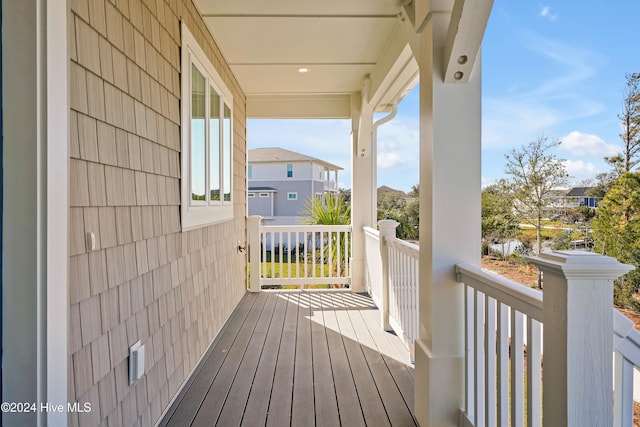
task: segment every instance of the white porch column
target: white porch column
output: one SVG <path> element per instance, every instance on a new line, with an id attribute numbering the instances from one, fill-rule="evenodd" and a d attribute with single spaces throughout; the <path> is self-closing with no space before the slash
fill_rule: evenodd
<path id="1" fill-rule="evenodd" d="M 481 183 L 481 70 L 479 58 L 468 83 L 443 84 L 443 48 L 434 42 L 434 25 L 440 25 L 441 15 L 436 14 L 429 20 L 420 36 L 420 224 L 420 250 L 419 337 L 415 350 L 415 406 L 416 416 L 421 426 L 458 426 L 460 409 L 464 401 L 463 376 L 464 333 L 463 322 L 464 317 L 463 286 L 455 280 L 455 264 L 461 262 L 479 264 L 480 255 Z"/>
<path id="2" fill-rule="evenodd" d="M 373 122 L 373 111 L 366 102 L 362 102 L 362 97 L 355 94 L 352 97 L 352 161 L 351 206 L 351 220 L 353 229 L 352 248 L 352 269 L 351 290 L 357 292 L 365 292 L 365 248 L 363 227 L 375 227 L 377 216 L 376 200 L 374 196 L 376 190 L 375 186 L 376 156 L 375 152 L 372 148 L 372 139 L 371 130 Z"/>
<path id="3" fill-rule="evenodd" d="M 613 280 L 634 268 L 609 257 L 581 251 L 558 251 L 529 258 L 543 274 L 544 280 L 544 341 L 543 424 L 551 426 L 600 426 L 611 425 L 612 420 L 613 386 L 612 374 L 613 322 L 612 312 L 613 296 Z"/>

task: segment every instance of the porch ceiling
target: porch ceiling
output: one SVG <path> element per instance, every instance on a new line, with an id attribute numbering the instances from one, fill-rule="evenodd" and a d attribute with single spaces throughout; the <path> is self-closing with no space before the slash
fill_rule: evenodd
<path id="1" fill-rule="evenodd" d="M 208 27 L 247 96 L 247 113 L 249 117 L 350 117 L 350 94 L 361 92 L 363 82 L 368 75 L 372 81 L 370 99 L 374 99 L 378 110 L 383 110 L 406 94 L 417 83 L 418 68 L 410 49 L 400 17 L 405 0 L 328 0 L 322 1 L 300 0 L 293 2 L 289 0 L 194 0 Z M 445 2 L 450 11 L 454 0 Z M 299 68 L 308 68 L 308 73 L 299 73 Z"/>

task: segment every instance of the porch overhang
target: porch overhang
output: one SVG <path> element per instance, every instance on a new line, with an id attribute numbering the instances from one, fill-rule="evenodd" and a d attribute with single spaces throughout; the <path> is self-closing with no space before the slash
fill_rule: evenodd
<path id="1" fill-rule="evenodd" d="M 368 93 L 364 95 L 375 112 L 389 111 L 391 105 L 398 103 L 418 82 L 419 36 L 429 22 L 437 16 L 438 25 L 434 28 L 434 45 L 442 45 L 443 65 L 442 75 L 446 83 L 467 83 L 472 73 L 493 1 L 443 0 L 333 0 L 322 2 L 298 2 L 249 0 L 241 2 L 230 0 L 193 0 L 246 95 L 248 118 L 351 118 L 350 98 L 353 93 L 361 93 L 364 80 L 369 79 Z"/>

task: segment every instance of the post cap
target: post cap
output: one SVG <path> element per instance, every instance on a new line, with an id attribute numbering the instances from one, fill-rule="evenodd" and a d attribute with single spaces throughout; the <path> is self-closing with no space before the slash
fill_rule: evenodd
<path id="1" fill-rule="evenodd" d="M 562 250 L 558 251 L 544 252 L 537 256 L 527 257 L 530 262 L 543 272 L 548 272 L 562 275 L 566 277 L 583 278 L 589 277 L 614 279 L 636 268 L 631 265 L 621 263 L 615 258 L 594 253 L 582 251 L 570 250 Z"/>

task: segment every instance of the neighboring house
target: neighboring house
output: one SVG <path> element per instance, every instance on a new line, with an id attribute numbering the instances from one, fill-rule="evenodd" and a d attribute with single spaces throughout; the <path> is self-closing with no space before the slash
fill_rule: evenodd
<path id="1" fill-rule="evenodd" d="M 593 208 L 597 208 L 599 203 L 601 199 L 596 197 L 589 196 L 587 193 L 592 187 L 574 187 L 567 192 L 565 196 L 565 206 L 568 208 L 572 208 L 585 206 Z"/>
<path id="2" fill-rule="evenodd" d="M 338 172 L 344 168 L 310 156 L 280 148 L 259 148 L 248 151 L 248 215 L 262 215 L 265 224 L 298 224 L 304 221 L 303 211 L 311 197 L 323 197 L 328 193 L 335 194 L 338 190 Z"/>

